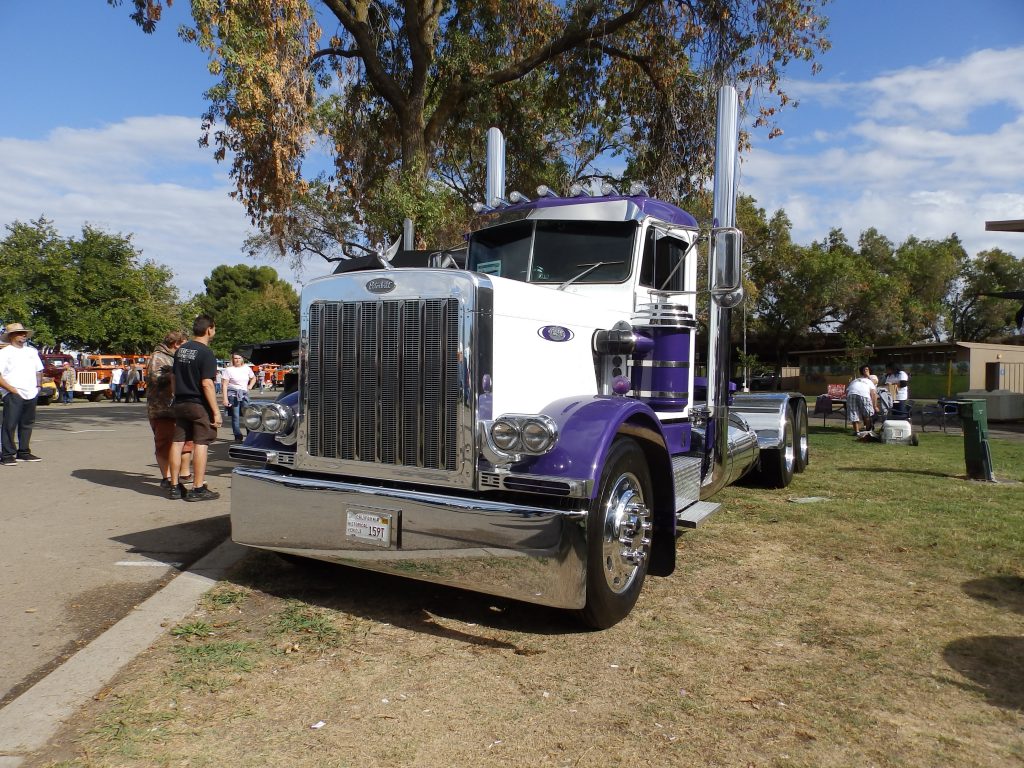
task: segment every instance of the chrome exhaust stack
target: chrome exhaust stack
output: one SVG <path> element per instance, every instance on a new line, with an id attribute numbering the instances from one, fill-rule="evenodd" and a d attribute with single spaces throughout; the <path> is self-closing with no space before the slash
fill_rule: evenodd
<path id="1" fill-rule="evenodd" d="M 711 472 L 703 480 L 701 498 L 711 496 L 728 482 L 728 474 L 726 464 L 729 459 L 729 378 L 731 363 L 730 330 L 731 310 L 743 300 L 741 273 L 742 233 L 736 228 L 736 212 L 738 161 L 738 97 L 735 87 L 723 85 L 718 92 L 716 148 L 714 179 L 713 219 L 708 258 L 710 296 L 708 334 L 707 409 L 711 422 L 705 436 L 705 448 L 711 455 Z"/>
<path id="2" fill-rule="evenodd" d="M 505 199 L 505 141 L 502 131 L 496 127 L 490 127 L 487 132 L 486 185 L 486 192 L 485 205 L 491 208 L 497 208 Z"/>

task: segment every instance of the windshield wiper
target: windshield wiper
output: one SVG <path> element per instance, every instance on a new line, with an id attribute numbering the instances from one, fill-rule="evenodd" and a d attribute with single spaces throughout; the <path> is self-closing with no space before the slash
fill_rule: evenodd
<path id="1" fill-rule="evenodd" d="M 568 286 L 586 276 L 600 267 L 607 265 L 620 265 L 624 263 L 623 261 L 603 261 L 590 264 L 577 264 L 576 267 L 586 267 L 584 270 L 569 279 L 558 286 L 557 290 L 563 290 Z"/>

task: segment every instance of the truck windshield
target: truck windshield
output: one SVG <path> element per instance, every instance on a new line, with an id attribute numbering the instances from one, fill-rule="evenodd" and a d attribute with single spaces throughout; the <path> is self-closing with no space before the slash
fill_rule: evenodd
<path id="1" fill-rule="evenodd" d="M 560 284 L 575 278 L 574 283 L 618 283 L 627 279 L 631 270 L 633 246 L 638 226 L 633 222 L 571 221 L 524 220 L 482 230 L 471 234 L 467 269 L 527 282 Z"/>

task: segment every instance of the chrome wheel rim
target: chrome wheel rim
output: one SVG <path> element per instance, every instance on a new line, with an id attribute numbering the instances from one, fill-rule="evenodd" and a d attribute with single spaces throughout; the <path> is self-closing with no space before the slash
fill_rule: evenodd
<path id="1" fill-rule="evenodd" d="M 796 454 L 796 447 L 793 432 L 792 424 L 787 424 L 787 430 L 784 438 L 785 442 L 784 447 L 784 458 L 787 475 L 795 470 Z"/>
<path id="2" fill-rule="evenodd" d="M 629 589 L 644 566 L 650 550 L 651 514 L 644 500 L 641 486 L 637 477 L 631 473 L 624 473 L 617 478 L 608 495 L 603 508 L 602 553 L 602 568 L 608 588 L 614 593 L 619 594 Z"/>

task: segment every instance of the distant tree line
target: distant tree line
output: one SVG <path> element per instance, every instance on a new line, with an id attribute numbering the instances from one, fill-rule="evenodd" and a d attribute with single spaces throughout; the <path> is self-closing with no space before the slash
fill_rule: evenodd
<path id="1" fill-rule="evenodd" d="M 752 345 L 762 351 L 761 361 L 781 364 L 792 350 L 816 348 L 838 336 L 848 348 L 946 340 L 985 341 L 1014 333 L 1017 303 L 982 294 L 1024 288 L 1024 262 L 1005 251 L 993 248 L 969 257 L 955 233 L 939 240 L 910 237 L 898 245 L 872 227 L 861 233 L 854 245 L 842 230 L 833 228 L 823 240 L 804 245 L 792 242 L 792 223 L 783 209 L 769 216 L 750 196 L 740 196 L 737 219 L 745 234 L 747 335 Z M 222 357 L 243 344 L 298 336 L 299 297 L 271 266 L 217 265 L 203 282 L 206 291 L 181 302 L 168 268 L 141 257 L 128 236 L 84 227 L 80 237 L 62 237 L 44 217 L 31 222 L 10 224 L 0 246 L 0 321 L 17 320 L 36 329 L 36 342 L 43 346 L 116 352 L 147 352 L 171 328 L 189 329 L 196 314 L 206 311 L 216 319 L 218 331 L 212 348 Z M 703 198 L 695 198 L 693 209 L 699 220 L 708 220 Z M 741 324 L 734 323 L 735 341 Z"/>
<path id="2" fill-rule="evenodd" d="M 278 277 L 274 268 L 243 265 L 215 267 L 205 282 L 205 292 L 181 301 L 170 268 L 142 256 L 128 235 L 107 233 L 86 224 L 79 236 L 63 237 L 50 221 L 42 217 L 27 223 L 17 221 L 6 226 L 6 235 L 0 242 L 0 322 L 20 321 L 35 331 L 33 343 L 43 348 L 120 353 L 147 353 L 173 328 L 190 332 L 193 319 L 200 312 L 212 313 L 219 327 L 212 349 L 223 357 L 239 345 L 272 339 L 296 337 L 298 333 L 298 296 L 290 284 Z"/>

